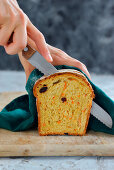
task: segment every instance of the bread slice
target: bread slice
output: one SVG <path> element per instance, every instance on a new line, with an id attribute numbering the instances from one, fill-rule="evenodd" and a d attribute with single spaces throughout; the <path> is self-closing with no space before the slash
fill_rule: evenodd
<path id="1" fill-rule="evenodd" d="M 62 69 L 57 71 L 59 72 L 48 76 L 44 76 L 37 80 L 37 81 L 34 86 L 33 90 L 34 96 L 35 96 L 37 100 L 36 101 L 38 116 L 38 128 L 39 134 L 40 136 L 51 135 L 62 135 L 66 134 L 71 135 L 84 135 L 86 132 L 87 127 L 89 118 L 90 116 L 90 112 L 92 105 L 92 101 L 95 96 L 92 87 L 85 76 L 80 72 L 76 70 L 72 69 Z"/>

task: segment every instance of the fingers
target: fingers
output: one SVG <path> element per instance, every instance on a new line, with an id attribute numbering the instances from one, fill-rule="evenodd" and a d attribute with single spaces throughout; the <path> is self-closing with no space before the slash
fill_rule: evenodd
<path id="1" fill-rule="evenodd" d="M 87 71 L 87 67 L 82 63 L 82 71 L 87 75 L 90 80 L 92 80 L 91 77 L 91 76 L 88 70 Z"/>
<path id="2" fill-rule="evenodd" d="M 29 37 L 34 41 L 40 54 L 49 62 L 52 62 L 53 60 L 47 47 L 47 45 L 45 39 L 43 35 L 30 21 L 29 19 L 28 21 L 27 32 Z"/>
<path id="3" fill-rule="evenodd" d="M 9 40 L 12 33 L 14 29 L 14 26 L 9 27 L 9 25 L 6 26 L 1 28 L 0 31 L 0 45 L 3 46 L 7 45 L 8 41 Z"/>
<path id="4" fill-rule="evenodd" d="M 5 49 L 7 53 L 13 55 L 11 54 L 16 54 L 25 47 L 26 47 L 27 41 L 27 34 L 26 27 L 28 18 L 27 17 L 21 9 L 20 9 L 18 4 L 16 0 L 2 0 L 0 4 L 0 45 L 4 46 Z M 11 36 L 13 32 L 12 41 L 9 45 L 9 39 L 11 39 Z"/>
<path id="5" fill-rule="evenodd" d="M 34 41 L 28 36 L 27 37 L 27 42 L 30 47 L 31 45 L 31 47 L 39 52 L 37 47 Z"/>
<path id="6" fill-rule="evenodd" d="M 70 58 L 69 65 L 76 67 L 80 69 L 87 75 L 90 80 L 91 80 L 91 78 L 90 74 L 87 69 L 85 65 L 79 61 L 73 58 L 71 60 Z"/>
<path id="7" fill-rule="evenodd" d="M 90 74 L 87 69 L 85 65 L 76 59 L 71 57 L 68 55 L 63 51 L 59 49 L 49 45 L 48 43 L 47 45 L 49 50 L 53 58 L 53 60 L 52 64 L 55 65 L 67 65 L 76 67 L 80 69 L 87 75 L 90 80 L 91 80 L 91 78 Z"/>
<path id="8" fill-rule="evenodd" d="M 0 6 L 0 45 L 4 46 L 5 49 L 8 54 L 15 54 L 24 49 L 27 43 L 27 32 L 28 30 L 28 34 L 33 41 L 34 41 L 36 45 L 38 50 L 41 54 L 47 61 L 52 62 L 53 60 L 47 47 L 44 36 L 43 35 L 30 21 L 26 15 L 20 8 L 16 0 L 10 0 L 4 1 L 1 1 Z M 13 32 L 13 39 L 12 37 L 13 42 L 9 44 L 8 41 Z"/>
<path id="9" fill-rule="evenodd" d="M 27 34 L 26 27 L 22 25 L 20 25 L 16 27 L 14 31 L 13 38 L 13 42 L 4 46 L 5 49 L 7 53 L 11 55 L 16 54 L 20 51 L 24 49 L 26 47 L 27 43 Z"/>

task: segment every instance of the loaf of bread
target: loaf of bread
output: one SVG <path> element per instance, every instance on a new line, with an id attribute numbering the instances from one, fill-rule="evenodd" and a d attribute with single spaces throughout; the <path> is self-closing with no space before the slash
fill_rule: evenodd
<path id="1" fill-rule="evenodd" d="M 92 101 L 95 96 L 94 92 L 91 85 L 88 81 L 86 77 L 80 72 L 76 70 L 72 69 L 62 69 L 57 71 L 59 72 L 48 76 L 43 76 L 39 79 L 37 81 L 34 86 L 33 91 L 34 95 L 36 98 L 36 103 L 38 115 L 38 128 L 39 134 L 40 136 L 51 135 L 84 135 L 86 132 L 87 127 L 90 115 L 90 113 L 92 105 Z"/>

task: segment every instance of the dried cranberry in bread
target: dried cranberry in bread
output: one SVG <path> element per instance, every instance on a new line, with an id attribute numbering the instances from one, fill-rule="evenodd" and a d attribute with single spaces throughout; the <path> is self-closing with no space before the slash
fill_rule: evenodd
<path id="1" fill-rule="evenodd" d="M 37 81 L 34 86 L 33 91 L 35 98 L 36 96 L 36 101 L 38 116 L 38 127 L 39 135 L 53 135 L 57 134 L 59 135 L 63 135 L 67 133 L 69 135 L 84 135 L 86 132 L 87 127 L 90 115 L 90 113 L 92 105 L 92 101 L 95 96 L 91 85 L 83 74 L 76 70 L 72 69 L 62 69 L 57 71 L 59 71 L 60 72 L 47 76 L 43 76 L 39 79 Z"/>

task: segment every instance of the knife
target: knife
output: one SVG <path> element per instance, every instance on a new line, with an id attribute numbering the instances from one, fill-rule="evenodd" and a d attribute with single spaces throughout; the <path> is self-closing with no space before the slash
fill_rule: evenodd
<path id="1" fill-rule="evenodd" d="M 58 72 L 58 70 L 50 63 L 39 53 L 33 49 L 28 45 L 27 46 L 22 52 L 23 57 L 27 59 L 29 62 L 30 63 L 39 70 L 45 75 L 50 75 Z M 113 124 L 112 119 L 108 113 L 101 107 L 96 103 L 93 101 L 92 103 L 91 114 L 108 127 L 111 128 Z"/>

